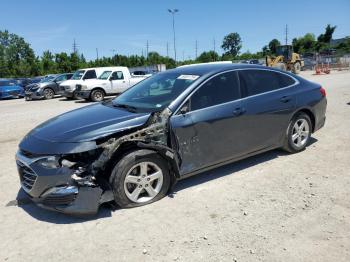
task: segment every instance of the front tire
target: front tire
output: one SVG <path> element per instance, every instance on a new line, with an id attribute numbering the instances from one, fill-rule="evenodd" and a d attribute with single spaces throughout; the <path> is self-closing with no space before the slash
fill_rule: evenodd
<path id="1" fill-rule="evenodd" d="M 115 201 L 120 207 L 125 208 L 135 207 L 145 205 L 159 200 L 165 196 L 170 186 L 170 178 L 168 166 L 165 160 L 160 155 L 153 151 L 149 150 L 136 150 L 124 156 L 115 166 L 112 171 L 110 179 L 114 194 Z"/>
<path id="2" fill-rule="evenodd" d="M 104 91 L 100 90 L 101 89 L 97 89 L 92 91 L 90 96 L 90 100 L 94 102 L 99 102 L 103 101 L 104 97 L 105 96 Z"/>
<path id="3" fill-rule="evenodd" d="M 285 150 L 291 153 L 296 153 L 301 151 L 305 149 L 305 148 L 309 142 L 311 136 L 312 128 L 312 124 L 310 118 L 307 114 L 303 113 L 298 113 L 300 114 L 295 115 L 291 121 L 288 127 L 286 134 L 285 142 L 283 148 Z"/>
<path id="4" fill-rule="evenodd" d="M 43 91 L 44 100 L 45 99 L 51 99 L 53 98 L 55 94 L 53 90 L 50 88 L 45 88 Z"/>

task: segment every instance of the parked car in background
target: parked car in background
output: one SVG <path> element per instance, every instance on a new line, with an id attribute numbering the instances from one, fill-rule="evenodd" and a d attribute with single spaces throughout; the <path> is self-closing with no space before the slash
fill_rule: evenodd
<path id="1" fill-rule="evenodd" d="M 59 85 L 64 81 L 68 80 L 74 75 L 71 73 L 66 73 L 64 74 L 52 75 L 43 79 L 38 83 L 27 86 L 25 93 L 25 99 L 27 100 L 38 99 L 50 99 L 54 98 L 55 95 L 59 95 L 60 93 Z"/>
<path id="2" fill-rule="evenodd" d="M 23 87 L 22 87 L 16 83 L 18 82 L 14 80 L 10 80 L 2 79 L 0 81 L 0 99 L 15 98 L 23 98 L 24 96 L 24 91 Z"/>
<path id="3" fill-rule="evenodd" d="M 100 203 L 114 201 L 121 207 L 135 207 L 151 203 L 164 197 L 176 181 L 207 170 L 270 150 L 278 148 L 294 153 L 303 151 L 310 141 L 311 135 L 325 125 L 327 103 L 325 90 L 318 84 L 306 80 L 293 74 L 262 66 L 238 64 L 206 64 L 177 68 L 157 74 L 138 83 L 114 99 L 71 111 L 45 122 L 26 135 L 20 143 L 16 158 L 22 188 L 30 195 L 32 200 L 41 206 L 61 212 L 73 214 L 96 214 Z"/>
<path id="4" fill-rule="evenodd" d="M 241 63 L 252 64 L 259 65 L 263 65 L 263 63 L 258 60 L 260 59 L 248 59 L 250 60 L 245 60 L 241 61 Z"/>
<path id="5" fill-rule="evenodd" d="M 132 71 L 131 76 L 136 77 L 149 77 L 157 72 L 147 71 L 138 70 L 133 72 Z"/>
<path id="6" fill-rule="evenodd" d="M 29 78 L 16 78 L 14 79 L 17 85 L 22 87 L 25 88 L 25 86 L 29 85 L 30 83 L 31 85 L 31 79 Z"/>
<path id="7" fill-rule="evenodd" d="M 90 80 L 80 84 L 77 84 L 76 89 L 76 97 L 97 102 L 102 101 L 105 96 L 120 94 L 132 86 L 146 78 L 151 75 L 145 75 L 136 77 L 132 77 L 127 67 L 115 67 L 105 71 L 96 79 Z"/>
<path id="8" fill-rule="evenodd" d="M 62 95 L 68 99 L 76 99 L 76 85 L 84 83 L 85 80 L 95 79 L 103 73 L 104 71 L 109 69 L 111 67 L 100 67 L 96 68 L 90 68 L 80 69 L 76 71 L 73 75 L 70 80 L 65 81 L 60 84 L 59 91 Z"/>

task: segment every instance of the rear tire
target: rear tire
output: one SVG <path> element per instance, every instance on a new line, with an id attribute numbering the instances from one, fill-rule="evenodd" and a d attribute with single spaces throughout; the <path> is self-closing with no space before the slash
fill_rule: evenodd
<path id="1" fill-rule="evenodd" d="M 308 115 L 304 113 L 299 113 L 293 117 L 288 126 L 286 133 L 285 141 L 284 144 L 283 149 L 291 153 L 296 153 L 301 151 L 305 149 L 309 142 L 311 136 L 312 128 L 312 123 Z"/>
<path id="2" fill-rule="evenodd" d="M 111 174 L 110 179 L 114 194 L 115 202 L 122 208 L 130 208 L 145 205 L 159 200 L 165 196 L 170 185 L 170 178 L 168 166 L 165 160 L 160 155 L 153 151 L 149 150 L 137 150 L 125 155 L 114 167 Z"/>
<path id="3" fill-rule="evenodd" d="M 93 90 L 90 95 L 90 100 L 94 102 L 99 102 L 103 101 L 105 95 L 103 90 L 99 89 L 95 89 L 97 90 Z"/>
<path id="4" fill-rule="evenodd" d="M 47 99 L 51 99 L 53 98 L 55 94 L 53 90 L 50 88 L 45 88 L 43 91 L 43 93 L 44 99 L 49 100 Z"/>

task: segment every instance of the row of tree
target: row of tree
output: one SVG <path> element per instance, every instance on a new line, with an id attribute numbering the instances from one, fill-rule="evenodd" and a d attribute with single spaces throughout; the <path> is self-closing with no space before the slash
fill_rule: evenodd
<path id="1" fill-rule="evenodd" d="M 20 36 L 4 31 L 0 31 L 0 78 L 13 77 L 25 77 L 50 74 L 50 73 L 73 72 L 80 68 L 102 66 L 123 66 L 132 67 L 159 64 L 164 64 L 169 68 L 173 68 L 178 65 L 216 61 L 258 59 L 270 55 L 276 54 L 277 47 L 282 44 L 276 39 L 272 40 L 258 52 L 254 53 L 247 52 L 240 53 L 242 46 L 242 41 L 239 33 L 231 33 L 224 37 L 221 47 L 225 52 L 221 55 L 213 51 L 206 51 L 200 54 L 196 59 L 183 61 L 177 63 L 171 58 L 162 56 L 156 52 L 150 52 L 147 57 L 135 55 L 128 56 L 120 55 L 115 55 L 111 57 L 105 57 L 95 60 L 87 61 L 82 54 L 75 52 L 68 54 L 64 52 L 54 54 L 49 51 L 45 51 L 41 57 L 36 56 L 33 50 L 27 42 Z M 325 29 L 325 33 L 320 35 L 316 38 L 314 34 L 308 33 L 301 37 L 292 39 L 293 51 L 303 54 L 308 53 L 321 52 L 330 49 L 330 42 L 336 26 L 327 25 Z M 346 41 L 341 43 L 334 47 L 339 54 L 350 53 L 350 37 Z"/>

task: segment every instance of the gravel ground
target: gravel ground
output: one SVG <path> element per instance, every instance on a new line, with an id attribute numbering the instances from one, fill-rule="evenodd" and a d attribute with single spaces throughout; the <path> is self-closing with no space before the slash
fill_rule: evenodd
<path id="1" fill-rule="evenodd" d="M 151 205 L 132 209 L 115 210 L 105 207 L 100 210 L 98 217 L 86 220 L 74 218 L 40 209 L 31 204 L 17 206 L 13 204 L 20 188 L 14 158 L 20 139 L 31 129 L 43 121 L 60 113 L 87 105 L 81 102 L 67 101 L 61 98 L 48 101 L 36 101 L 12 100 L 0 101 L 1 122 L 0 137 L 0 185 L 0 261 L 203 261 L 350 261 L 350 72 L 343 71 L 315 77 L 310 72 L 302 74 L 307 78 L 322 84 L 327 91 L 328 105 L 326 126 L 315 134 L 311 145 L 303 152 L 292 155 L 276 150 L 198 175 L 178 183 L 173 194 Z"/>

